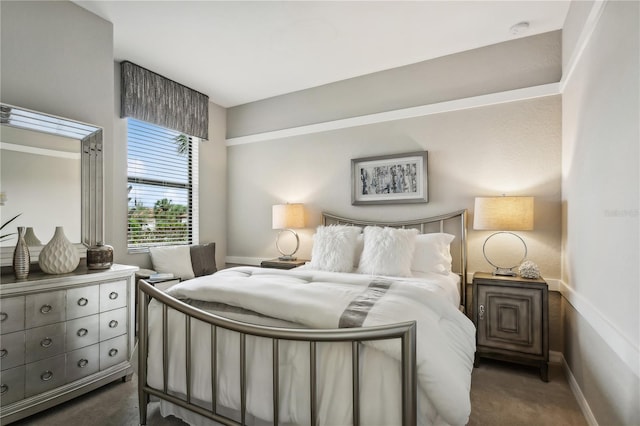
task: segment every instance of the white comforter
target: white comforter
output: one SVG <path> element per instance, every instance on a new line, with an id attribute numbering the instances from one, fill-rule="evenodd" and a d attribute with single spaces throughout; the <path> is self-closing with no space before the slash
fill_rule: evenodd
<path id="1" fill-rule="evenodd" d="M 395 279 L 390 287 L 374 302 L 362 325 L 369 326 L 417 320 L 417 361 L 419 424 L 466 425 L 470 412 L 469 393 L 475 346 L 475 331 L 472 322 L 443 295 L 437 280 Z M 240 267 L 221 271 L 213 275 L 189 280 L 174 286 L 168 292 L 175 297 L 222 303 L 254 311 L 260 314 L 313 328 L 337 328 L 346 307 L 357 297 L 363 294 L 375 277 L 363 275 L 304 270 L 283 271 L 248 267 Z M 400 344 L 397 340 L 375 342 L 362 350 L 361 400 L 363 424 L 395 424 L 400 422 L 399 373 Z M 321 424 L 351 424 L 350 344 L 319 345 L 318 362 L 319 395 L 318 414 Z M 280 419 L 283 423 L 300 424 L 308 423 L 308 345 L 283 341 L 280 350 Z M 273 417 L 271 391 L 271 345 L 266 339 L 249 339 L 247 346 L 248 374 L 247 402 L 249 414 L 270 421 Z M 218 367 L 220 373 L 217 391 L 219 404 L 235 409 L 239 409 L 238 370 L 238 335 L 221 331 L 218 340 L 219 350 Z M 200 349 L 194 349 L 193 359 L 197 366 L 192 387 L 192 398 L 204 401 L 211 400 L 210 367 L 209 362 L 210 334 L 205 326 L 196 322 L 192 332 Z M 169 315 L 174 330 L 170 336 L 169 389 L 185 394 L 184 363 L 184 322 L 177 315 Z M 148 381 L 151 386 L 162 389 L 162 366 L 159 306 L 151 302 L 150 314 Z M 321 373 L 330 370 L 338 372 L 327 376 Z M 367 374 L 370 368 L 380 374 Z"/>

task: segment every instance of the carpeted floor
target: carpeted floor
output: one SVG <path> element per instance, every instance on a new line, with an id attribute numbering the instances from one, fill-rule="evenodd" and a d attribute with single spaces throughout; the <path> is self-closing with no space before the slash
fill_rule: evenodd
<path id="1" fill-rule="evenodd" d="M 583 426 L 587 424 L 572 394 L 559 365 L 550 365 L 549 375 L 551 380 L 547 383 L 540 380 L 537 370 L 504 363 L 482 360 L 481 365 L 473 370 L 471 395 L 472 411 L 469 426 L 489 425 L 493 426 L 544 425 Z M 136 375 L 131 382 L 117 381 L 76 399 L 36 415 L 15 423 L 15 426 L 129 426 L 139 425 Z M 152 403 L 149 408 L 148 426 L 185 426 L 185 423 L 173 417 L 161 418 L 157 404 Z"/>

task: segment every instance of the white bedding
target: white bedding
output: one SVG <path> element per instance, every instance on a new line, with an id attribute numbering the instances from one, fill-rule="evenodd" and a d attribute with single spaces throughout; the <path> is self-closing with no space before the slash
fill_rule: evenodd
<path id="1" fill-rule="evenodd" d="M 385 278 L 356 274 L 315 271 L 305 268 L 287 271 L 246 267 L 225 269 L 213 275 L 189 280 L 171 287 L 169 293 L 178 298 L 221 303 L 246 309 L 268 317 L 255 321 L 241 313 L 239 319 L 287 327 L 293 323 L 311 328 L 337 328 L 345 310 L 355 298 L 367 293 L 372 280 L 384 281 L 389 288 L 377 295 L 362 324 L 368 326 L 417 320 L 418 424 L 466 424 L 470 411 L 469 393 L 475 343 L 475 331 L 470 320 L 458 310 L 457 277 L 426 273 L 422 278 Z M 397 340 L 365 344 L 361 352 L 361 424 L 373 425 L 398 424 L 400 420 L 400 346 Z M 351 344 L 318 344 L 318 417 L 321 425 L 351 424 Z M 308 343 L 280 342 L 280 421 L 284 424 L 309 424 L 309 384 Z M 272 420 L 271 342 L 265 339 L 247 338 L 247 366 L 248 370 L 247 407 L 250 414 L 266 421 Z M 237 410 L 240 405 L 240 393 L 237 385 L 239 373 L 239 340 L 236 334 L 220 330 L 218 334 L 218 404 Z M 192 327 L 194 373 L 191 392 L 194 400 L 211 401 L 210 366 L 210 328 L 194 320 Z M 185 395 L 184 362 L 184 319 L 173 311 L 169 316 L 171 331 L 170 337 L 169 390 Z M 151 387 L 162 388 L 162 348 L 159 305 L 153 301 L 150 306 L 148 382 Z M 207 424 L 203 418 L 193 417 L 177 407 L 165 403 L 162 414 L 175 414 L 195 424 Z"/>

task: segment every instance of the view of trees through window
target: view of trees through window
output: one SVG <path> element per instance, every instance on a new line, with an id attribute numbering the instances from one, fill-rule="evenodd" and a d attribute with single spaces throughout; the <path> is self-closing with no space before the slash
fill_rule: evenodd
<path id="1" fill-rule="evenodd" d="M 128 123 L 128 245 L 130 249 L 142 248 L 159 245 L 188 244 L 192 242 L 193 220 L 192 214 L 193 200 L 193 179 L 192 174 L 193 142 L 194 138 L 172 130 L 129 118 Z"/>

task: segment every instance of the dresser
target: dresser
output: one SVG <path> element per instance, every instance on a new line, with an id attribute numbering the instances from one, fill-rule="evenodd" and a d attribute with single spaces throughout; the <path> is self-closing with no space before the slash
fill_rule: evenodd
<path id="1" fill-rule="evenodd" d="M 549 359 L 548 338 L 548 286 L 543 278 L 531 279 L 519 277 L 494 276 L 490 274 L 476 272 L 473 279 L 474 317 L 477 333 L 475 366 L 478 366 L 481 357 L 491 358 L 535 366 L 540 369 L 540 375 L 543 381 L 548 381 L 548 363 Z"/>
<path id="2" fill-rule="evenodd" d="M 72 273 L 60 275 L 32 273 L 26 281 L 17 281 L 11 276 L 3 276 L 0 292 L 0 424 L 7 424 L 58 404 L 118 379 L 130 379 L 133 371 L 130 362 L 134 344 L 134 277 L 137 267 L 114 264 L 109 270 L 91 271 L 82 266 Z"/>

